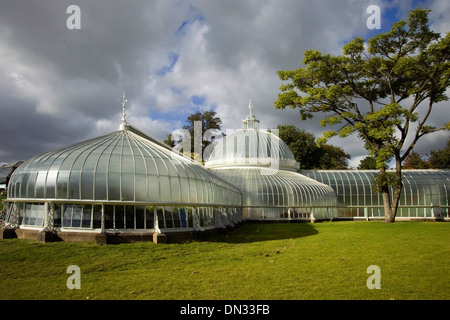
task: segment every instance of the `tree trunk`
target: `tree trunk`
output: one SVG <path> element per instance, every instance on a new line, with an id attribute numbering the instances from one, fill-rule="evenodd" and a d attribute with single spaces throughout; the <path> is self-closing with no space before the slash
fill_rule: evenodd
<path id="1" fill-rule="evenodd" d="M 393 209 L 391 202 L 389 186 L 389 182 L 387 178 L 386 168 L 382 168 L 381 170 L 380 168 L 381 182 L 380 180 L 381 185 L 379 186 L 383 201 L 384 208 L 385 222 L 387 223 L 391 223 L 395 222 L 395 213 L 396 213 Z"/>
<path id="2" fill-rule="evenodd" d="M 385 220 L 386 223 L 390 223 L 395 222 L 395 214 L 392 209 L 390 197 L 389 187 L 390 186 L 386 185 L 381 187 L 381 191 L 382 195 L 384 208 Z"/>
<path id="3" fill-rule="evenodd" d="M 391 221 L 385 221 L 388 222 L 395 222 L 396 212 L 397 214 L 398 205 L 402 189 L 402 185 L 400 181 L 400 185 L 395 184 L 395 189 L 394 189 L 392 202 L 391 209 L 391 215 L 390 217 Z"/>
<path id="4" fill-rule="evenodd" d="M 395 221 L 395 219 L 402 190 L 403 185 L 402 180 L 402 172 L 401 159 L 400 161 L 398 156 L 397 158 L 396 163 L 395 183 L 394 187 L 392 203 L 391 209 L 393 222 Z"/>
<path id="5" fill-rule="evenodd" d="M 391 223 L 395 222 L 396 215 L 401 194 L 403 185 L 402 180 L 401 161 L 397 159 L 396 163 L 396 167 L 395 180 L 393 187 L 392 204 L 391 201 L 389 189 L 389 184 L 384 184 L 381 189 L 383 200 L 385 216 L 385 223 Z M 384 175 L 387 171 L 383 169 L 379 171 Z"/>

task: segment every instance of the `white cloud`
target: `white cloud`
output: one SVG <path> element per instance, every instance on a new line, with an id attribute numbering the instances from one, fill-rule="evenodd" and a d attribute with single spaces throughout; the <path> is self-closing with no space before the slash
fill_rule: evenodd
<path id="1" fill-rule="evenodd" d="M 441 34 L 441 36 L 445 36 L 450 30 L 450 18 L 449 20 L 450 12 L 450 3 L 447 1 L 432 1 L 430 7 L 429 7 L 432 11 L 430 14 L 431 25 L 429 26 L 432 30 Z"/>

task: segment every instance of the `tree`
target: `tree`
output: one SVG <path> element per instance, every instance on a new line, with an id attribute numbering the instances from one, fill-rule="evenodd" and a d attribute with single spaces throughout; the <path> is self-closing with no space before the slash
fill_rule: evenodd
<path id="1" fill-rule="evenodd" d="M 317 160 L 320 156 L 319 152 L 319 148 L 316 143 L 316 140 L 314 135 L 296 127 L 292 125 L 279 125 L 277 126 L 279 138 L 285 142 L 289 147 L 293 153 L 296 159 L 300 164 L 300 169 L 313 169 L 317 163 Z"/>
<path id="2" fill-rule="evenodd" d="M 329 145 L 318 146 L 315 136 L 311 133 L 307 132 L 292 125 L 277 125 L 278 135 L 289 147 L 293 153 L 295 158 L 300 164 L 300 169 L 326 169 L 331 170 L 348 169 L 348 161 L 351 157 L 342 148 Z"/>
<path id="3" fill-rule="evenodd" d="M 447 143 L 446 147 L 443 149 L 431 150 L 429 159 L 430 167 L 434 169 L 450 169 L 450 140 L 448 140 Z"/>
<path id="4" fill-rule="evenodd" d="M 348 160 L 352 157 L 347 153 L 340 147 L 333 146 L 331 145 L 325 144 L 320 146 L 319 150 L 320 154 L 319 163 L 318 167 L 316 166 L 317 169 L 328 170 L 343 170 L 348 169 Z"/>
<path id="5" fill-rule="evenodd" d="M 394 222 L 402 188 L 402 163 L 410 153 L 420 138 L 437 131 L 450 128 L 449 122 L 439 128 L 427 125 L 427 121 L 435 105 L 440 102 L 449 100 L 445 93 L 449 85 L 450 71 L 450 32 L 443 38 L 428 28 L 428 18 L 429 10 L 417 9 L 411 11 L 407 20 L 402 20 L 394 24 L 389 32 L 377 34 L 366 43 L 363 38 L 356 38 L 344 46 L 342 55 L 334 56 L 315 50 L 305 51 L 304 66 L 292 71 L 277 71 L 280 79 L 287 82 L 280 87 L 281 92 L 275 104 L 276 108 L 283 109 L 287 107 L 299 108 L 302 121 L 311 118 L 316 114 L 322 113 L 326 116 L 321 122 L 321 126 L 332 126 L 331 130 L 325 131 L 319 142 L 324 143 L 333 136 L 346 137 L 355 133 L 363 142 L 370 155 L 375 157 L 379 171 L 374 180 L 377 190 L 382 194 L 386 222 Z M 395 173 L 388 173 L 385 166 L 391 159 L 395 159 Z M 418 114 L 424 108 L 423 116 Z M 390 186 L 393 190 L 391 200 Z"/>
<path id="6" fill-rule="evenodd" d="M 187 144 L 188 148 L 190 145 L 190 151 L 183 150 L 184 154 L 188 153 L 193 160 L 204 163 L 206 154 L 205 153 L 205 149 L 209 144 L 213 143 L 213 144 L 217 143 L 218 138 L 223 136 L 220 130 L 221 128 L 222 120 L 216 116 L 216 112 L 211 110 L 212 111 L 197 112 L 188 116 L 182 129 L 183 130 L 175 130 L 172 134 L 168 134 L 164 142 L 166 144 L 173 148 L 182 142 L 188 140 Z"/>
<path id="7" fill-rule="evenodd" d="M 175 145 L 175 141 L 173 139 L 172 134 L 167 134 L 166 138 L 163 142 L 167 145 L 173 148 Z"/>
<path id="8" fill-rule="evenodd" d="M 409 155 L 406 158 L 403 165 L 403 169 L 429 169 L 429 163 L 425 160 L 423 160 L 421 155 L 414 151 L 411 151 Z"/>
<path id="9" fill-rule="evenodd" d="M 368 156 L 361 160 L 359 166 L 356 168 L 359 170 L 370 170 L 377 169 L 377 167 L 376 158 L 372 156 Z"/>

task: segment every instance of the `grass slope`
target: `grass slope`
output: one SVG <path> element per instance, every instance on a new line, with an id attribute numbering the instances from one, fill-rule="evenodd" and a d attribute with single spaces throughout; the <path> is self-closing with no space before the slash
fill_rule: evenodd
<path id="1" fill-rule="evenodd" d="M 431 222 L 399 222 L 392 224 L 381 222 L 325 222 L 314 224 L 264 224 L 250 223 L 241 225 L 234 231 L 216 236 L 208 241 L 196 241 L 180 244 L 156 245 L 152 243 L 140 243 L 100 246 L 84 243 L 53 243 L 39 244 L 34 241 L 11 239 L 0 240 L 0 299 L 196 299 L 245 299 L 292 300 L 323 299 L 450 299 L 450 241 L 450 224 Z M 69 276 L 66 272 L 69 265 L 78 265 L 81 271 L 81 289 L 68 290 L 66 283 Z M 381 289 L 369 290 L 365 284 L 370 275 L 366 271 L 369 265 L 378 265 L 381 271 Z"/>

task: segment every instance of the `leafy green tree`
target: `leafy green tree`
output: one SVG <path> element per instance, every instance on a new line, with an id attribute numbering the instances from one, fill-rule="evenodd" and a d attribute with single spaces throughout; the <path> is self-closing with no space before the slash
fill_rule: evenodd
<path id="1" fill-rule="evenodd" d="M 377 167 L 376 158 L 372 156 L 368 156 L 361 160 L 359 166 L 356 168 L 359 170 L 370 170 L 377 169 Z"/>
<path id="2" fill-rule="evenodd" d="M 163 142 L 169 146 L 174 147 L 183 141 L 189 139 L 188 144 L 190 143 L 190 151 L 183 150 L 186 155 L 190 156 L 193 160 L 204 163 L 205 160 L 204 155 L 205 148 L 211 143 L 215 144 L 219 138 L 223 136 L 221 129 L 222 120 L 216 116 L 216 112 L 211 110 L 212 111 L 197 112 L 188 116 L 182 129 L 184 130 L 175 130 L 175 136 L 173 134 L 168 134 L 166 138 Z"/>
<path id="3" fill-rule="evenodd" d="M 430 167 L 434 169 L 450 169 L 450 140 L 448 140 L 447 143 L 446 147 L 443 149 L 431 150 L 429 159 Z"/>
<path id="4" fill-rule="evenodd" d="M 403 164 L 403 169 L 429 169 L 429 165 L 428 161 L 424 160 L 421 155 L 414 151 L 411 151 L 407 158 L 405 160 Z"/>
<path id="5" fill-rule="evenodd" d="M 293 153 L 296 159 L 300 164 L 300 169 L 327 169 L 329 170 L 348 169 L 348 161 L 351 157 L 341 148 L 326 144 L 327 145 L 318 146 L 315 136 L 311 133 L 307 132 L 292 125 L 277 125 L 278 135 L 289 147 Z"/>
<path id="6" fill-rule="evenodd" d="M 426 125 L 435 104 L 449 100 L 445 93 L 449 85 L 450 71 L 450 32 L 444 38 L 428 28 L 428 18 L 429 10 L 417 9 L 411 11 L 407 20 L 402 20 L 394 24 L 389 32 L 377 34 L 366 43 L 363 38 L 356 38 L 344 46 L 342 55 L 323 54 L 317 50 L 305 51 L 304 66 L 292 71 L 277 71 L 280 79 L 287 82 L 280 87 L 281 92 L 275 102 L 275 107 L 281 109 L 288 107 L 299 108 L 302 121 L 311 118 L 316 114 L 322 113 L 326 116 L 321 122 L 321 126 L 333 126 L 320 137 L 320 143 L 324 143 L 333 136 L 346 137 L 355 133 L 363 142 L 370 155 L 375 157 L 380 172 L 375 179 L 377 190 L 382 194 L 386 222 L 394 222 L 402 188 L 402 164 L 420 138 L 437 131 L 450 128 L 449 122 L 440 128 Z M 395 173 L 388 173 L 385 166 L 391 159 L 395 159 Z M 419 105 L 424 105 L 426 109 L 423 115 L 419 116 Z M 390 187 L 394 188 L 391 200 Z"/>
<path id="7" fill-rule="evenodd" d="M 352 157 L 347 153 L 340 147 L 333 146 L 331 145 L 325 144 L 320 146 L 319 150 L 320 154 L 319 163 L 316 167 L 317 169 L 328 170 L 343 170 L 348 169 L 348 160 Z"/>
<path id="8" fill-rule="evenodd" d="M 168 134 L 166 137 L 166 138 L 163 142 L 167 145 L 173 148 L 175 145 L 175 141 L 171 140 L 173 139 L 172 134 Z"/>
<path id="9" fill-rule="evenodd" d="M 279 138 L 285 142 L 289 146 L 293 153 L 296 159 L 300 164 L 300 169 L 313 169 L 317 164 L 320 156 L 319 151 L 319 147 L 317 146 L 315 136 L 311 133 L 309 133 L 292 125 L 279 125 L 277 126 Z"/>
<path id="10" fill-rule="evenodd" d="M 206 147 L 211 143 L 217 143 L 217 138 L 222 137 L 221 128 L 222 120 L 216 116 L 216 111 L 210 110 L 212 111 L 197 112 L 188 116 L 183 128 L 189 131 L 191 139 L 191 149 L 193 152 L 192 159 L 199 161 L 200 158 L 203 164 L 206 161 L 205 156 L 207 156 L 204 152 Z"/>

